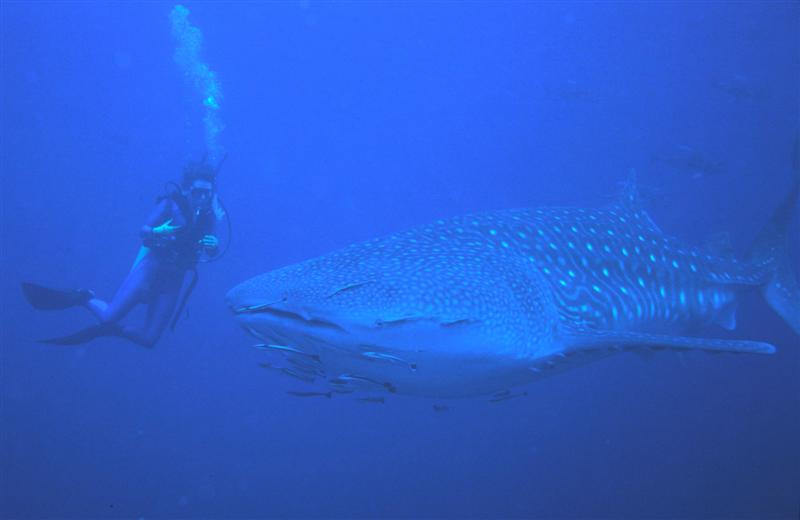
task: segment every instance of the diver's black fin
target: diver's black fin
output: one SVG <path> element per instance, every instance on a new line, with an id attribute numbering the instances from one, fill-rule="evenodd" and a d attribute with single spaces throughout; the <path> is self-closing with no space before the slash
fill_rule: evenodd
<path id="1" fill-rule="evenodd" d="M 84 304 L 94 296 L 90 290 L 80 289 L 64 290 L 45 287 L 40 285 L 24 281 L 21 285 L 24 297 L 35 308 L 39 310 L 60 310 Z"/>
<path id="2" fill-rule="evenodd" d="M 42 340 L 38 341 L 41 343 L 61 345 L 76 345 L 89 342 L 99 337 L 114 336 L 122 337 L 122 327 L 116 323 L 104 323 L 94 325 L 86 328 L 76 333 L 66 336 Z"/>

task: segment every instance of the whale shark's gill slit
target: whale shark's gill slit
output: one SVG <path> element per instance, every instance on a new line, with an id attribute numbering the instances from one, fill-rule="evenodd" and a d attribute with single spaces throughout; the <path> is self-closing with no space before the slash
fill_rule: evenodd
<path id="1" fill-rule="evenodd" d="M 375 319 L 374 325 L 379 328 L 386 327 L 393 327 L 405 325 L 417 322 L 424 318 L 418 317 L 405 317 L 403 318 L 391 319 L 387 320 L 381 319 Z"/>
<path id="2" fill-rule="evenodd" d="M 446 322 L 441 322 L 440 325 L 442 327 L 449 328 L 470 325 L 475 325 L 481 323 L 481 320 L 466 318 L 464 319 L 460 319 Z"/>
<path id="3" fill-rule="evenodd" d="M 370 284 L 374 283 L 374 281 L 365 281 L 359 282 L 352 283 L 342 287 L 335 290 L 331 293 L 326 296 L 327 299 L 332 298 L 345 292 L 354 290 Z"/>
<path id="4" fill-rule="evenodd" d="M 441 321 L 441 320 L 431 316 L 410 316 L 406 317 L 386 320 L 380 319 L 375 320 L 374 325 L 379 328 L 384 327 L 393 327 L 418 323 L 424 321 L 432 322 L 436 323 L 440 326 L 445 328 L 454 327 L 477 324 L 481 321 L 469 318 L 458 319 L 447 321 Z"/>

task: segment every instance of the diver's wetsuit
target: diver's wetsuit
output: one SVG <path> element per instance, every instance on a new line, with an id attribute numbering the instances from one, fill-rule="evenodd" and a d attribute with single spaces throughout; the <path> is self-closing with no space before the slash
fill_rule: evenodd
<path id="1" fill-rule="evenodd" d="M 103 324 L 118 323 L 138 303 L 148 303 L 146 321 L 143 327 L 122 326 L 118 332 L 124 337 L 141 345 L 151 347 L 155 344 L 174 314 L 186 273 L 194 268 L 203 246 L 198 243 L 206 235 L 214 235 L 216 219 L 212 209 L 193 210 L 180 195 L 162 198 L 142 228 L 143 245 L 136 262 L 110 303 L 94 297 L 85 304 Z M 172 218 L 171 225 L 181 227 L 174 235 L 163 237 L 153 235 L 152 229 Z M 205 248 L 213 257 L 218 250 Z"/>

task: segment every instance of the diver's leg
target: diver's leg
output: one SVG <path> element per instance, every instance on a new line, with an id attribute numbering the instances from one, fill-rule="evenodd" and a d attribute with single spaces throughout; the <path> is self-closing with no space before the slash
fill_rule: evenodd
<path id="1" fill-rule="evenodd" d="M 142 261 L 131 270 L 116 293 L 110 304 L 98 298 L 92 298 L 84 305 L 103 323 L 116 322 L 123 318 L 136 304 L 140 303 L 148 287 L 151 278 L 155 276 L 156 264 L 151 261 Z"/>
<path id="2" fill-rule="evenodd" d="M 122 332 L 124 337 L 141 345 L 149 348 L 155 345 L 168 324 L 175 311 L 183 281 L 183 273 L 171 273 L 162 283 L 167 285 L 158 288 L 152 299 L 148 302 L 148 306 L 145 324 L 143 328 L 129 327 L 124 327 Z"/>
<path id="3" fill-rule="evenodd" d="M 128 277 L 125 281 L 112 302 L 101 316 L 101 320 L 108 319 L 71 335 L 43 340 L 44 343 L 67 345 L 82 344 L 100 337 L 109 336 L 123 337 L 133 342 L 146 347 L 154 346 L 167 324 L 174 311 L 182 283 L 182 272 L 165 272 L 156 265 L 152 265 L 147 272 Z M 133 305 L 148 297 L 147 321 L 144 328 L 123 326 L 117 322 Z"/>

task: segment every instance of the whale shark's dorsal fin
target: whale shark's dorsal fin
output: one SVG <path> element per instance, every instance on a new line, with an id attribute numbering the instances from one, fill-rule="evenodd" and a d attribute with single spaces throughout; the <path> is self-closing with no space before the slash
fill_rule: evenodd
<path id="1" fill-rule="evenodd" d="M 622 184 L 622 190 L 614 206 L 624 212 L 632 215 L 636 215 L 643 224 L 655 232 L 662 233 L 660 229 L 645 210 L 643 200 L 638 186 L 636 169 L 631 168 L 627 178 Z"/>
<path id="2" fill-rule="evenodd" d="M 637 175 L 636 170 L 632 168 L 629 173 L 627 178 L 623 183 L 621 192 L 616 205 L 632 213 L 637 213 L 643 210 L 641 199 L 637 184 Z"/>

